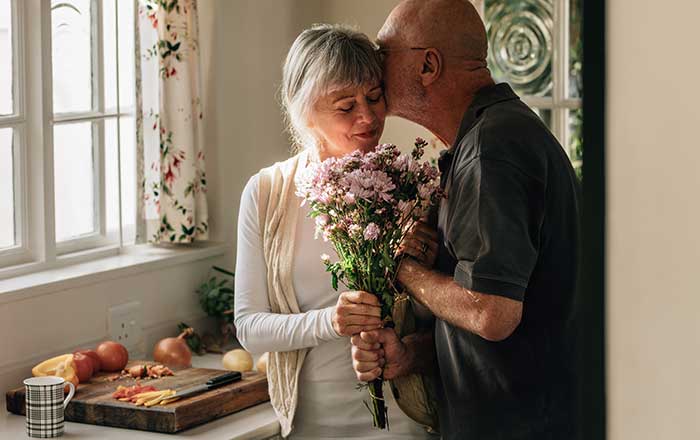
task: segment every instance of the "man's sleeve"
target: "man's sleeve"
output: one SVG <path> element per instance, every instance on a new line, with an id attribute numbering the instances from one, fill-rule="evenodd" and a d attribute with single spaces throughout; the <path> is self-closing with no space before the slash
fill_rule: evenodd
<path id="1" fill-rule="evenodd" d="M 457 210 L 453 215 L 474 226 L 468 229 L 477 233 L 463 234 L 452 244 L 458 260 L 453 279 L 463 287 L 482 293 L 503 296 L 522 302 L 529 279 L 537 260 L 540 243 L 541 228 L 544 215 L 545 187 L 543 182 L 527 174 L 513 164 L 503 160 L 487 159 L 483 158 L 476 159 L 469 172 L 471 178 L 461 179 L 456 175 L 454 190 L 450 197 L 471 199 L 470 203 L 461 203 L 461 199 L 454 201 Z"/>

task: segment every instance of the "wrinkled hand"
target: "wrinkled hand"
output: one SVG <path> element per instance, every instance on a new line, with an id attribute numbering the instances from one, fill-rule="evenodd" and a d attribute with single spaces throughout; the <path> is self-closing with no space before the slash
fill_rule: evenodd
<path id="1" fill-rule="evenodd" d="M 383 374 L 384 379 L 392 379 L 401 375 L 405 369 L 409 367 L 407 360 L 408 354 L 406 347 L 399 339 L 393 327 L 359 333 L 351 338 L 353 367 L 359 380 L 365 382 L 374 380 Z"/>
<path id="2" fill-rule="evenodd" d="M 333 327 L 338 334 L 344 336 L 350 336 L 366 331 L 382 328 L 381 309 L 378 298 L 374 295 L 370 293 L 362 291 L 345 291 L 339 297 L 333 314 L 332 321 Z"/>
<path id="3" fill-rule="evenodd" d="M 432 268 L 437 257 L 438 247 L 438 235 L 436 231 L 425 223 L 421 221 L 415 223 L 402 242 L 399 247 L 399 252 L 412 257 L 418 261 L 422 265 L 428 268 Z"/>

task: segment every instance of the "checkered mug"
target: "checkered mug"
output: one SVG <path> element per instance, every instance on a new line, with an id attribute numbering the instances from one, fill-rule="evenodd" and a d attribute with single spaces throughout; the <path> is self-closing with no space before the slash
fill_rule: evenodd
<path id="1" fill-rule="evenodd" d="M 28 436 L 38 438 L 49 438 L 62 436 L 64 432 L 64 411 L 75 392 L 75 386 L 70 382 L 66 383 L 64 378 L 53 376 L 27 378 L 24 382 L 26 393 L 25 399 L 26 413 L 26 427 Z M 64 399 L 64 387 L 67 383 L 70 388 L 68 396 Z"/>

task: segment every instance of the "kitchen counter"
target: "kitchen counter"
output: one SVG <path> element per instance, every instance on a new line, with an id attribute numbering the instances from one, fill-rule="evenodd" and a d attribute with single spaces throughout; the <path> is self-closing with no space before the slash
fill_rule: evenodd
<path id="1" fill-rule="evenodd" d="M 127 438 L 131 440 L 147 440 L 164 439 L 178 437 L 202 440 L 251 440 L 274 439 L 279 438 L 279 425 L 271 405 L 267 402 L 230 415 L 184 431 L 176 434 L 167 434 L 117 428 L 70 422 L 66 422 L 64 438 L 69 439 L 90 439 L 121 440 Z M 4 397 L 0 419 L 0 438 L 7 439 L 13 439 L 29 438 L 26 434 L 24 417 L 6 412 Z M 221 369 L 221 355 L 208 354 L 203 356 L 193 356 L 193 366 L 200 368 L 212 368 Z"/>

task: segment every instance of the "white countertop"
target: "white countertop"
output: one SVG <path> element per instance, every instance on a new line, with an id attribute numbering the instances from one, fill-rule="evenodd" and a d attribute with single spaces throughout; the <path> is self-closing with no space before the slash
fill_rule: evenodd
<path id="1" fill-rule="evenodd" d="M 179 437 L 191 439 L 212 440 L 258 440 L 274 438 L 279 435 L 279 425 L 271 405 L 267 402 L 181 432 L 176 434 L 168 434 L 101 426 L 71 422 L 66 422 L 64 438 L 69 439 L 89 439 L 122 440 L 127 438 L 131 440 L 149 440 Z M 0 439 L 15 439 L 28 438 L 25 429 L 25 418 L 6 411 L 4 398 L 0 418 Z M 201 368 L 214 368 L 221 369 L 221 355 L 208 354 L 203 356 L 193 356 L 193 366 Z"/>

